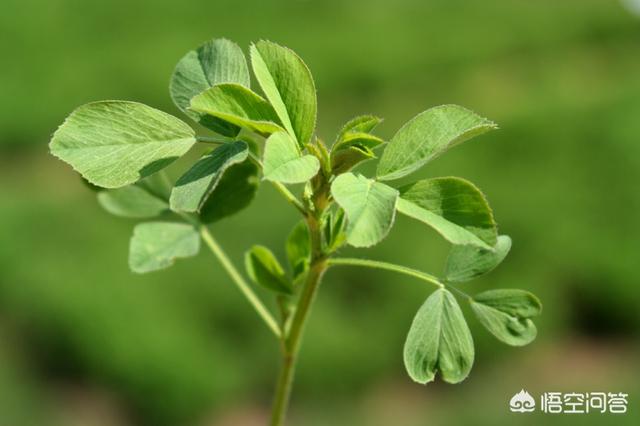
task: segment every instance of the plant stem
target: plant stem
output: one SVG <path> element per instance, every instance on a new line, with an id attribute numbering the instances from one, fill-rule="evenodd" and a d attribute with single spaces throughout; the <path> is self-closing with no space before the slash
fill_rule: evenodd
<path id="1" fill-rule="evenodd" d="M 262 319 L 279 339 L 282 334 L 277 322 L 271 314 L 231 262 L 227 255 L 214 238 L 206 226 L 200 226 L 200 233 L 203 240 L 208 246 L 237 286 Z"/>
<path id="2" fill-rule="evenodd" d="M 311 263 L 291 324 L 290 332 L 282 338 L 283 359 L 280 373 L 276 387 L 272 409 L 271 426 L 283 426 L 286 414 L 292 387 L 295 368 L 305 325 L 323 275 L 327 268 L 327 260 L 322 252 L 321 241 L 321 232 L 318 220 L 315 216 L 309 215 L 307 219 L 311 240 Z"/>
<path id="3" fill-rule="evenodd" d="M 234 141 L 234 139 L 222 137 L 223 136 L 200 136 L 200 135 L 196 137 L 196 140 L 201 143 L 216 144 L 216 145 L 228 143 Z"/>
<path id="4" fill-rule="evenodd" d="M 443 289 L 444 286 L 438 279 L 437 277 L 418 270 L 390 263 L 366 259 L 352 258 L 335 258 L 327 260 L 329 265 L 346 265 L 361 266 L 392 271 L 414 277 L 430 283 Z"/>

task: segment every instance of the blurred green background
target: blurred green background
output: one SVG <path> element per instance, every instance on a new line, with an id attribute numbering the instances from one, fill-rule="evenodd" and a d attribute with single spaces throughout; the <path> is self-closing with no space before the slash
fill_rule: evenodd
<path id="1" fill-rule="evenodd" d="M 639 1 L 579 0 L 214 1 L 116 0 L 96 2 L 76 0 L 3 0 L 0 16 L 0 335 L 0 426 L 43 425 L 85 426 L 146 425 L 263 425 L 278 361 L 276 344 L 209 253 L 179 263 L 165 272 L 139 276 L 127 271 L 127 246 L 133 223 L 105 214 L 71 168 L 48 155 L 47 139 L 71 110 L 82 103 L 103 99 L 133 99 L 181 116 L 169 100 L 167 84 L 174 65 L 185 52 L 212 37 L 227 37 L 246 47 L 250 41 L 267 38 L 295 49 L 306 61 L 316 78 L 319 102 L 319 134 L 329 141 L 343 121 L 363 112 L 387 118 L 378 133 L 387 139 L 414 114 L 439 103 L 460 103 L 498 122 L 502 128 L 449 152 L 422 171 L 423 176 L 459 175 L 473 181 L 487 193 L 502 231 L 515 240 L 511 256 L 494 273 L 464 286 L 469 293 L 493 287 L 527 288 L 539 295 L 545 306 L 536 342 L 524 348 L 509 348 L 496 341 L 469 315 L 478 355 L 471 376 L 460 385 L 416 385 L 404 374 L 401 347 L 412 318 L 430 289 L 407 277 L 358 269 L 336 269 L 328 273 L 307 329 L 292 404 L 291 425 L 386 425 L 639 424 L 640 292 L 638 281 L 640 230 L 640 14 Z M 212 228 L 237 263 L 252 243 L 267 244 L 282 256 L 284 239 L 297 216 L 266 184 L 250 209 Z M 598 391 L 630 393 L 627 415 L 526 415 L 509 413 L 508 401 L 521 387 L 536 395 L 548 391 L 579 392 Z M 448 246 L 428 228 L 400 217 L 389 238 L 363 256 L 398 262 L 436 273 L 441 270 Z M 185 165 L 180 162 L 170 169 L 175 176 Z"/>

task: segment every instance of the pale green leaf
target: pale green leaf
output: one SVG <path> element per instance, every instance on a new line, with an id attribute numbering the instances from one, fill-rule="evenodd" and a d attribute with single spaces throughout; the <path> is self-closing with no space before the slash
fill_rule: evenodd
<path id="1" fill-rule="evenodd" d="M 443 380 L 449 383 L 459 383 L 467 377 L 471 369 L 474 359 L 474 348 L 471 334 L 460 308 L 453 295 L 445 289 L 440 289 L 432 293 L 416 314 L 408 334 L 404 347 L 404 360 L 405 366 L 411 378 L 418 383 L 425 384 L 433 380 L 438 370 Z"/>
<path id="2" fill-rule="evenodd" d="M 496 124 L 464 108 L 454 105 L 444 105 L 432 108 L 419 114 L 407 123 L 396 133 L 387 146 L 378 164 L 377 175 L 379 180 L 389 180 L 401 178 L 415 171 L 450 148 L 471 138 L 496 128 Z"/>
<path id="3" fill-rule="evenodd" d="M 298 222 L 289 235 L 286 242 L 286 252 L 293 275 L 294 279 L 295 279 L 306 271 L 309 265 L 311 253 L 310 236 L 306 222 L 303 220 Z"/>
<path id="4" fill-rule="evenodd" d="M 259 167 L 250 161 L 245 162 L 232 166 L 227 169 L 220 181 L 203 205 L 200 211 L 200 219 L 206 223 L 212 223 L 234 214 L 248 207 L 257 192 L 259 184 Z"/>
<path id="5" fill-rule="evenodd" d="M 168 203 L 163 199 L 154 194 L 141 185 L 136 184 L 121 188 L 101 191 L 97 195 L 98 203 L 108 212 L 117 216 L 135 218 L 148 218 L 158 216 L 169 209 Z"/>
<path id="6" fill-rule="evenodd" d="M 388 233 L 393 223 L 395 215 L 395 207 L 399 191 L 386 185 L 367 178 L 361 175 L 357 176 L 351 173 L 345 173 L 338 176 L 332 183 L 331 192 L 335 200 L 345 211 L 347 218 L 346 234 L 348 243 L 357 247 L 366 247 L 374 245 L 383 239 Z"/>
<path id="7" fill-rule="evenodd" d="M 249 151 L 247 144 L 241 141 L 220 145 L 211 152 L 205 155 L 199 160 L 183 175 L 177 181 L 171 193 L 170 203 L 172 211 L 199 212 L 209 196 L 214 190 L 227 169 L 231 166 L 242 162 L 247 159 Z"/>
<path id="8" fill-rule="evenodd" d="M 191 225 L 171 222 L 149 222 L 136 225 L 130 242 L 129 259 L 129 265 L 132 271 L 138 273 L 145 273 L 166 268 L 172 265 L 177 258 L 184 258 L 196 255 L 200 247 L 200 239 L 198 231 Z"/>
<path id="9" fill-rule="evenodd" d="M 359 132 L 368 133 L 372 131 L 376 126 L 382 122 L 381 118 L 371 115 L 361 115 L 363 116 L 358 116 L 352 119 L 345 124 L 340 131 L 336 140 L 336 142 L 340 141 L 346 133 L 351 132 Z"/>
<path id="10" fill-rule="evenodd" d="M 425 223 L 433 228 L 451 243 L 458 245 L 475 245 L 489 250 L 497 242 L 497 229 L 492 212 L 484 196 L 479 189 L 469 182 L 463 179 L 454 177 L 444 177 L 418 181 L 400 188 L 400 197 L 397 208 L 399 212 Z"/>
<path id="11" fill-rule="evenodd" d="M 373 149 L 384 143 L 382 139 L 374 135 L 367 133 L 363 132 L 349 131 L 342 135 L 342 136 L 334 145 L 332 149 L 334 152 L 354 146 L 359 146 L 368 148 Z"/>
<path id="12" fill-rule="evenodd" d="M 199 113 L 212 116 L 263 135 L 267 135 L 282 130 L 279 120 L 272 106 L 260 96 L 243 86 L 236 84 L 222 84 L 211 87 L 192 99 L 190 109 Z"/>
<path id="13" fill-rule="evenodd" d="M 470 301 L 472 309 L 482 324 L 497 338 L 507 344 L 514 346 L 526 345 L 535 339 L 537 332 L 535 325 L 530 318 L 540 315 L 542 308 L 540 301 L 532 294 L 523 290 L 511 289 L 498 289 L 484 292 L 477 295 Z"/>
<path id="14" fill-rule="evenodd" d="M 255 75 L 266 97 L 272 104 L 285 128 L 297 141 L 302 146 L 309 142 L 314 132 L 317 112 L 317 106 L 316 93 L 313 79 L 309 70 L 300 57 L 291 50 L 268 41 L 260 41 L 250 47 L 252 67 Z"/>
<path id="15" fill-rule="evenodd" d="M 317 174 L 320 164 L 317 158 L 312 155 L 302 155 L 296 143 L 287 132 L 278 132 L 271 135 L 266 141 L 263 158 L 263 171 L 264 179 L 285 183 L 300 183 L 308 181 Z"/>
<path id="16" fill-rule="evenodd" d="M 496 244 L 491 250 L 468 245 L 454 245 L 449 253 L 445 267 L 444 277 L 447 282 L 455 283 L 468 281 L 489 272 L 499 265 L 507 255 L 511 247 L 511 239 L 505 235 L 498 236 Z"/>
<path id="17" fill-rule="evenodd" d="M 279 293 L 292 294 L 292 286 L 290 282 L 286 277 L 283 269 L 271 251 L 267 247 L 256 245 L 251 248 L 245 255 L 245 265 L 247 273 L 254 282 L 266 288 Z"/>
<path id="18" fill-rule="evenodd" d="M 188 125 L 173 116 L 139 103 L 123 101 L 101 101 L 84 105 L 75 110 L 56 131 L 49 145 L 52 154 L 69 164 L 91 183 L 104 188 L 117 188 L 131 184 L 164 168 L 188 151 L 195 142 L 195 133 Z"/>
<path id="19" fill-rule="evenodd" d="M 363 162 L 376 157 L 372 150 L 384 142 L 384 141 L 376 136 L 367 133 L 359 132 L 353 132 L 349 131 L 342 135 L 341 137 L 334 145 L 331 152 L 331 165 L 333 174 L 341 174 L 348 171 L 357 165 Z"/>
<path id="20" fill-rule="evenodd" d="M 177 64 L 170 82 L 170 93 L 175 105 L 197 122 L 223 135 L 234 136 L 238 134 L 239 128 L 223 121 L 210 116 L 203 116 L 189 109 L 191 99 L 214 85 L 225 83 L 236 83 L 245 87 L 250 88 L 250 77 L 246 60 L 241 48 L 237 44 L 225 39 L 214 39 L 205 43 L 196 49 L 188 52 Z"/>

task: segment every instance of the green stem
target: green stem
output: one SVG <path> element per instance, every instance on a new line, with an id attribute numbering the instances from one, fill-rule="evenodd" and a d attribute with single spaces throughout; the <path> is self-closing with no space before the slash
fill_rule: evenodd
<path id="1" fill-rule="evenodd" d="M 350 258 L 334 258 L 328 260 L 328 265 L 344 265 L 361 266 L 392 271 L 414 277 L 442 288 L 445 286 L 436 277 L 427 273 L 414 269 L 390 263 L 366 259 Z"/>
<path id="2" fill-rule="evenodd" d="M 201 143 L 214 144 L 218 145 L 227 143 L 235 141 L 234 140 L 234 139 L 222 137 L 223 136 L 202 136 L 198 135 L 196 138 L 197 141 Z"/>
<path id="3" fill-rule="evenodd" d="M 262 319 L 279 339 L 282 334 L 277 322 L 248 284 L 239 272 L 234 266 L 224 251 L 213 237 L 207 227 L 201 225 L 200 232 L 203 240 L 208 246 L 237 286 Z"/>
<path id="4" fill-rule="evenodd" d="M 312 249 L 311 264 L 295 312 L 292 319 L 289 333 L 282 340 L 283 359 L 280 373 L 276 387 L 272 410 L 271 426 L 283 426 L 286 414 L 292 387 L 295 368 L 305 325 L 323 275 L 327 268 L 327 260 L 322 253 L 321 244 L 321 231 L 317 218 L 313 216 L 307 216 L 307 222 L 310 232 Z"/>

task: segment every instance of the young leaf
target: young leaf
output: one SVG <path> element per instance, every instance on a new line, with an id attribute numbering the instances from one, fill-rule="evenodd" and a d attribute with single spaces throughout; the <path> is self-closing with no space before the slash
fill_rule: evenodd
<path id="1" fill-rule="evenodd" d="M 514 346 L 524 346 L 535 339 L 537 332 L 536 328 L 530 318 L 537 316 L 541 313 L 542 306 L 539 300 L 532 294 L 523 290 L 509 289 L 499 289 L 486 291 L 475 296 L 471 301 L 471 307 L 482 324 L 497 338 L 507 344 Z"/>
<path id="2" fill-rule="evenodd" d="M 177 181 L 171 193 L 170 201 L 171 209 L 175 211 L 198 212 L 221 179 L 226 170 L 231 166 L 242 162 L 247 159 L 249 150 L 245 142 L 238 141 L 233 143 L 223 144 L 201 158 L 183 175 Z"/>
<path id="3" fill-rule="evenodd" d="M 496 245 L 490 250 L 468 245 L 454 245 L 451 249 L 446 262 L 444 275 L 445 281 L 453 283 L 465 282 L 489 272 L 499 265 L 507 255 L 511 247 L 511 238 L 505 235 L 498 236 Z"/>
<path id="4" fill-rule="evenodd" d="M 136 225 L 130 242 L 129 259 L 129 265 L 132 271 L 138 273 L 145 273 L 166 268 L 172 265 L 175 259 L 194 256 L 198 253 L 200 246 L 200 238 L 197 230 L 191 225 L 169 222 L 149 222 Z"/>
<path id="5" fill-rule="evenodd" d="M 398 197 L 398 191 L 386 185 L 367 178 L 361 175 L 357 176 L 351 173 L 345 173 L 337 177 L 332 183 L 331 192 L 335 200 L 344 210 L 348 219 L 346 231 L 348 244 L 358 247 L 366 247 L 374 245 L 383 239 L 388 233 L 393 223 L 395 215 L 395 208 Z"/>
<path id="6" fill-rule="evenodd" d="M 317 174 L 320 164 L 317 158 L 312 155 L 302 155 L 296 143 L 288 133 L 282 131 L 272 134 L 266 141 L 263 159 L 263 171 L 264 179 L 285 183 L 300 183 L 308 181 Z"/>
<path id="7" fill-rule="evenodd" d="M 245 162 L 232 166 L 226 171 L 216 187 L 204 203 L 200 211 L 200 219 L 205 223 L 212 223 L 234 214 L 246 208 L 251 202 L 255 196 L 259 185 L 259 167 L 250 161 Z"/>
<path id="8" fill-rule="evenodd" d="M 266 288 L 279 293 L 289 294 L 293 293 L 291 282 L 286 278 L 284 271 L 271 251 L 267 247 L 255 245 L 245 255 L 245 266 L 248 274 L 254 282 Z"/>
<path id="9" fill-rule="evenodd" d="M 397 208 L 401 213 L 423 222 L 433 228 L 446 239 L 455 245 L 475 245 L 489 250 L 497 242 L 497 229 L 492 212 L 484 196 L 477 187 L 464 179 L 453 177 L 444 177 L 418 181 L 400 188 L 400 197 Z"/>
<path id="10" fill-rule="evenodd" d="M 311 253 L 310 238 L 308 228 L 305 221 L 298 222 L 289 235 L 286 242 L 286 252 L 293 275 L 294 280 L 308 269 Z"/>
<path id="11" fill-rule="evenodd" d="M 133 218 L 149 218 L 157 216 L 168 210 L 169 206 L 165 200 L 155 195 L 138 183 L 126 187 L 110 190 L 105 190 L 98 192 L 97 196 L 98 202 L 107 212 L 117 216 Z"/>
<path id="12" fill-rule="evenodd" d="M 139 103 L 123 101 L 101 101 L 84 105 L 75 110 L 56 131 L 49 145 L 52 154 L 69 164 L 91 183 L 104 188 L 117 188 L 131 184 L 162 169 L 187 152 L 196 141 L 194 131 L 186 124 L 173 116 Z"/>
<path id="13" fill-rule="evenodd" d="M 415 171 L 450 148 L 471 138 L 496 128 L 496 124 L 464 108 L 454 105 L 444 105 L 429 109 L 418 115 L 404 125 L 393 137 L 384 151 L 377 168 L 377 177 L 381 180 L 389 180 L 401 178 Z"/>
<path id="14" fill-rule="evenodd" d="M 373 135 L 367 133 L 357 132 L 346 132 L 334 145 L 331 152 L 331 162 L 332 172 L 337 175 L 345 172 L 362 162 L 376 157 L 372 149 L 385 142 L 383 140 Z"/>
<path id="15" fill-rule="evenodd" d="M 231 41 L 224 39 L 214 39 L 205 43 L 195 50 L 189 51 L 177 64 L 170 82 L 170 94 L 177 107 L 194 120 L 211 129 L 221 134 L 232 137 L 238 134 L 239 128 L 223 121 L 210 116 L 203 116 L 189 109 L 191 99 L 214 85 L 225 83 L 236 83 L 245 87 L 250 88 L 250 77 L 246 60 L 241 48 Z"/>
<path id="16" fill-rule="evenodd" d="M 235 125 L 253 131 L 262 135 L 267 135 L 282 130 L 278 119 L 272 106 L 260 96 L 243 86 L 236 84 L 221 84 L 212 87 L 196 96 L 192 99 L 190 109 L 201 114 L 206 114 Z"/>
<path id="17" fill-rule="evenodd" d="M 438 369 L 443 380 L 449 383 L 459 383 L 467 377 L 471 369 L 474 359 L 474 349 L 472 337 L 466 322 L 459 306 L 453 295 L 445 289 L 440 289 L 432 293 L 416 314 L 408 334 L 404 348 L 404 360 L 405 366 L 411 378 L 418 383 L 425 384 L 432 381 Z"/>
<path id="18" fill-rule="evenodd" d="M 351 132 L 357 132 L 368 133 L 372 131 L 376 126 L 382 122 L 381 118 L 371 115 L 363 115 L 354 118 L 347 122 L 342 128 L 338 134 L 336 142 L 340 141 L 346 133 Z"/>
<path id="19" fill-rule="evenodd" d="M 338 249 L 346 240 L 346 236 L 344 232 L 345 222 L 345 214 L 343 209 L 338 209 L 331 213 L 326 219 L 324 227 L 324 236 L 325 250 L 329 253 L 331 253 Z"/>
<path id="20" fill-rule="evenodd" d="M 299 56 L 289 49 L 267 41 L 260 41 L 250 47 L 253 71 L 266 97 L 272 104 L 285 128 L 296 140 L 298 144 L 302 147 L 309 142 L 314 132 L 317 112 L 317 102 L 314 81 L 308 68 Z"/>

